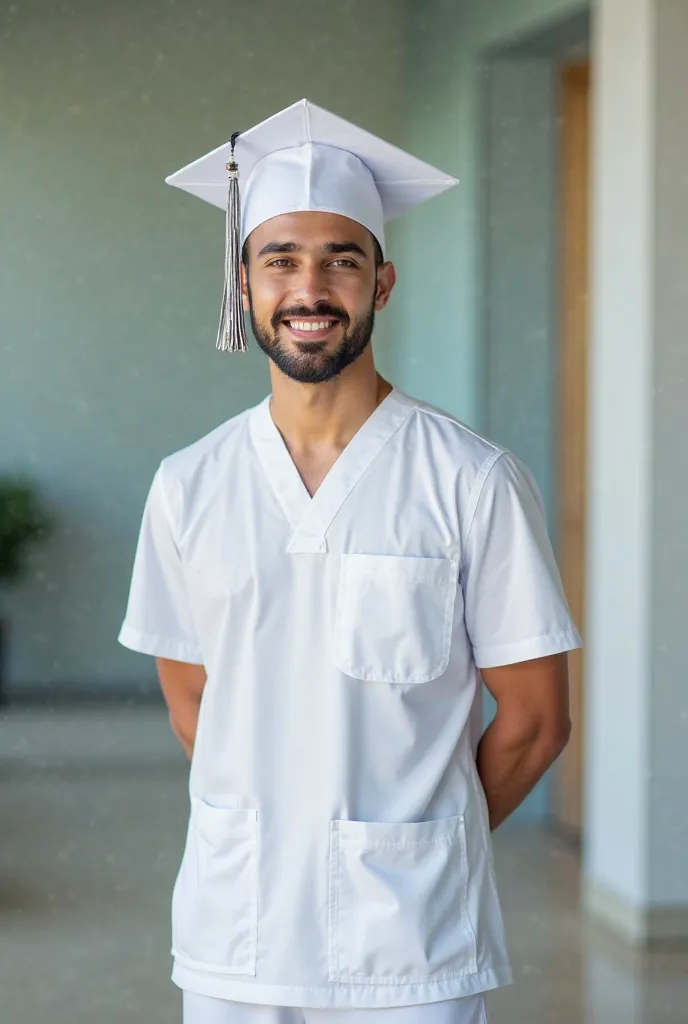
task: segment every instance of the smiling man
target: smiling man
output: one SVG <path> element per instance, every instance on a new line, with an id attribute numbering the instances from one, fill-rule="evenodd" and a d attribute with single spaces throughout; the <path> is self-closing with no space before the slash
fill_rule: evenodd
<path id="1" fill-rule="evenodd" d="M 405 394 L 377 374 L 371 342 L 376 314 L 389 300 L 396 281 L 384 239 L 384 221 L 456 183 L 452 178 L 303 100 L 167 179 L 227 211 L 226 283 L 217 347 L 231 351 L 246 347 L 242 304 L 270 366 L 272 391 L 266 399 L 160 463 L 146 501 L 121 643 L 155 657 L 172 727 L 191 761 L 189 830 L 172 900 L 173 980 L 183 991 L 184 1024 L 485 1024 L 484 992 L 511 981 L 492 859 L 490 833 L 521 803 L 569 738 L 567 651 L 579 646 L 548 537 L 542 501 L 530 472 L 514 456 L 445 413 Z M 475 730 L 481 676 L 497 701 L 497 715 L 478 743 Z"/>
<path id="2" fill-rule="evenodd" d="M 273 390 L 271 401 L 272 416 L 281 433 L 287 449 L 308 492 L 312 497 L 361 426 L 393 388 L 376 373 L 371 342 L 376 311 L 385 307 L 396 279 L 393 264 L 383 262 L 379 243 L 364 225 L 342 215 L 315 211 L 303 211 L 274 217 L 255 228 L 243 249 L 242 268 L 244 307 L 250 311 L 253 332 L 261 348 L 271 359 Z M 294 389 L 294 383 L 311 387 Z"/>
<path id="3" fill-rule="evenodd" d="M 392 263 L 384 263 L 379 245 L 370 232 L 354 221 L 337 214 L 301 212 L 274 218 L 255 229 L 250 248 L 257 253 L 250 265 L 247 242 L 244 247 L 243 257 L 248 303 L 254 335 L 263 350 L 286 377 L 305 383 L 323 383 L 337 377 L 357 360 L 369 345 L 372 335 L 375 311 L 385 304 L 395 281 Z M 316 273 L 329 275 L 333 292 L 344 304 L 335 307 L 326 285 L 315 306 L 295 305 L 282 308 L 283 290 L 310 263 L 315 263 Z M 251 291 L 249 265 L 261 287 Z M 287 336 L 282 340 L 279 327 L 287 327 Z"/>

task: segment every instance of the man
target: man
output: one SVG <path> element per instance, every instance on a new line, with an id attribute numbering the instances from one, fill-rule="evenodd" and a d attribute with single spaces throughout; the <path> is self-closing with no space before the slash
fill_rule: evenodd
<path id="1" fill-rule="evenodd" d="M 189 757 L 191 810 L 184 854 L 173 896 L 173 979 L 184 991 L 185 1024 L 483 1024 L 485 991 L 510 982 L 489 834 L 518 806 L 563 748 L 569 735 L 566 652 L 579 646 L 547 535 L 542 503 L 531 474 L 516 458 L 446 414 L 400 392 L 377 373 L 370 344 L 375 314 L 386 306 L 396 281 L 384 242 L 383 220 L 456 182 L 304 100 L 224 147 L 169 180 L 228 209 L 226 284 L 218 346 L 242 349 L 239 293 L 259 344 L 270 359 L 271 397 L 160 463 L 147 499 L 121 642 L 155 657 L 173 728 Z M 482 674 L 498 709 L 476 752 L 470 731 Z"/>

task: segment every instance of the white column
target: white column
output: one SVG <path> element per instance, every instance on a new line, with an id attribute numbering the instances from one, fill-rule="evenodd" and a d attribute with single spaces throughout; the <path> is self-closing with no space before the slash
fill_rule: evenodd
<path id="1" fill-rule="evenodd" d="M 688 51 L 688 3 L 684 0 L 597 0 L 594 24 L 593 256 L 592 263 L 590 486 L 588 564 L 585 902 L 588 910 L 635 944 L 688 934 L 688 488 Z"/>

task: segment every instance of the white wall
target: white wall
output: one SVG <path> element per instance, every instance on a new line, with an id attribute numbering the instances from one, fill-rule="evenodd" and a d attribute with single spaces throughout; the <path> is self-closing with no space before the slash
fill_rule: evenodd
<path id="1" fill-rule="evenodd" d="M 685 620 L 688 609 L 688 456 L 687 345 L 688 188 L 685 169 L 688 150 L 685 98 L 688 93 L 688 7 L 683 0 L 599 0 L 596 13 L 593 275 L 590 444 L 591 466 L 588 567 L 586 903 L 632 941 L 688 932 L 688 704 L 686 698 Z"/>
<path id="2" fill-rule="evenodd" d="M 642 902 L 647 897 L 646 845 L 649 695 L 651 596 L 650 535 L 651 522 L 652 362 L 651 298 L 652 258 L 652 192 L 654 36 L 651 0 L 605 0 L 597 8 L 595 34 L 593 213 L 594 252 L 590 365 L 590 492 L 588 558 L 587 677 L 587 803 L 588 871 L 600 881 Z"/>

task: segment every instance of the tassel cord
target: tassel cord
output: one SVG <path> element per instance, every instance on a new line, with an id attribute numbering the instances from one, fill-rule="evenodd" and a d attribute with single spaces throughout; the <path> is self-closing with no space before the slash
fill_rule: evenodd
<path id="1" fill-rule="evenodd" d="M 238 167 L 234 159 L 234 145 L 239 133 L 235 133 L 231 139 L 232 149 L 230 162 L 226 166 L 229 175 L 226 230 L 224 287 L 221 314 L 216 346 L 218 350 L 226 352 L 246 352 L 248 347 L 242 301 L 240 269 L 241 259 L 240 243 L 241 223 L 241 206 L 238 175 Z"/>

